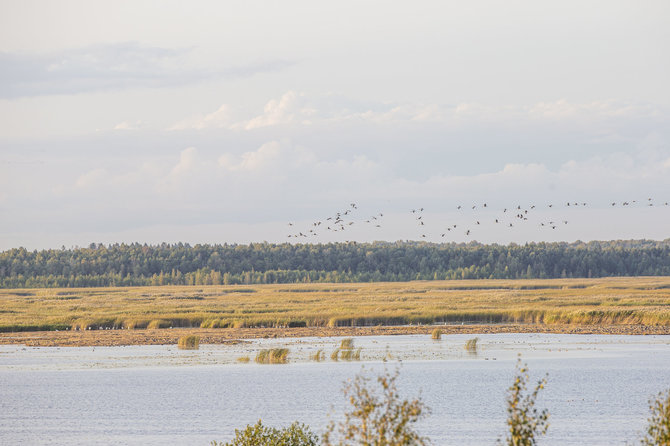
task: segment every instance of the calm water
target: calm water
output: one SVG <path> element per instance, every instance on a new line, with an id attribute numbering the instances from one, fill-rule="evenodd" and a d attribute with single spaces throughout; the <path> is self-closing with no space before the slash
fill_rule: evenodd
<path id="1" fill-rule="evenodd" d="M 356 345 L 363 347 L 363 361 L 356 363 L 307 363 L 308 355 L 321 347 L 329 355 L 340 339 L 261 340 L 230 346 L 203 346 L 196 352 L 181 351 L 169 346 L 86 348 L 27 348 L 19 346 L 0 346 L 0 444 L 67 444 L 208 445 L 211 440 L 230 440 L 235 429 L 262 418 L 265 424 L 279 426 L 299 419 L 320 433 L 330 419 L 345 411 L 345 402 L 341 392 L 343 382 L 365 368 L 371 373 L 396 368 L 400 359 L 400 390 L 408 397 L 420 395 L 432 411 L 418 428 L 437 445 L 492 445 L 505 430 L 504 391 L 511 384 L 517 353 L 521 353 L 535 380 L 548 373 L 548 384 L 538 404 L 550 410 L 550 430 L 542 445 L 621 445 L 638 439 L 648 416 L 647 399 L 670 386 L 670 338 L 650 336 L 503 335 L 482 335 L 478 355 L 470 355 L 462 348 L 469 336 L 449 336 L 436 343 L 427 336 L 356 337 Z M 265 347 L 290 346 L 292 364 L 267 366 L 235 363 L 237 358 Z M 390 354 L 394 359 L 384 364 L 381 359 Z"/>

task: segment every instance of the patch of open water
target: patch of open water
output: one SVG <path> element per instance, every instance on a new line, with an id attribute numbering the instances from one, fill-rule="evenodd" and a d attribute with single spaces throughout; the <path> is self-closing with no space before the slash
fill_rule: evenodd
<path id="1" fill-rule="evenodd" d="M 279 426 L 297 420 L 309 424 L 315 432 L 322 432 L 331 417 L 338 418 L 346 408 L 341 384 L 365 368 L 373 374 L 400 364 L 399 388 L 407 398 L 420 394 L 432 411 L 417 427 L 437 445 L 492 445 L 505 431 L 505 392 L 511 383 L 518 353 L 529 366 L 533 382 L 548 373 L 548 384 L 537 403 L 550 410 L 550 429 L 542 445 L 611 445 L 632 443 L 640 436 L 648 416 L 647 399 L 670 386 L 670 337 L 524 334 L 480 335 L 478 354 L 468 354 L 463 345 L 473 335 L 450 335 L 437 342 L 424 335 L 355 338 L 355 345 L 362 348 L 361 362 L 309 362 L 309 356 L 321 348 L 328 358 L 342 338 L 255 339 L 234 345 L 203 345 L 199 351 L 182 351 L 173 346 L 34 348 L 19 346 L 0 346 L 0 444 L 68 444 L 207 445 L 212 440 L 232 439 L 233 431 L 261 418 L 265 424 Z M 284 365 L 256 365 L 252 359 L 260 348 L 289 347 L 291 363 Z M 247 364 L 236 363 L 240 356 L 250 356 L 253 362 Z"/>

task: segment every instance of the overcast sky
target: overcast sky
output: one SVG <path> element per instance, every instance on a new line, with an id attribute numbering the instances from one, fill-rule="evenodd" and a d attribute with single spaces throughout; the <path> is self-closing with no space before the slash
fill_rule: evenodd
<path id="1" fill-rule="evenodd" d="M 670 237 L 670 135 L 670 3 L 666 1 L 463 1 L 459 2 L 315 1 L 85 1 L 0 1 L 0 251 L 21 246 L 31 249 L 119 242 L 305 242 L 395 240 L 510 242 Z M 328 218 L 348 209 L 345 230 L 327 231 Z"/>

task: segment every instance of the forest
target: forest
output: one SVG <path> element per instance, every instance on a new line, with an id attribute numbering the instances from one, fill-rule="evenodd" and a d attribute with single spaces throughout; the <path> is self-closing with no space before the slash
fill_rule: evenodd
<path id="1" fill-rule="evenodd" d="M 509 279 L 580 278 L 626 276 L 670 276 L 670 238 L 662 241 L 645 240 L 537 243 L 500 245 L 473 242 L 465 244 L 439 244 L 409 241 L 364 243 L 292 244 L 253 243 L 245 244 L 190 245 L 185 243 L 152 245 L 135 243 L 106 245 L 93 243 L 86 248 L 56 249 L 30 251 L 22 247 L 0 252 L 0 288 L 15 288 L 131 286 L 260 284 L 318 282 L 366 282 L 459 279 Z"/>

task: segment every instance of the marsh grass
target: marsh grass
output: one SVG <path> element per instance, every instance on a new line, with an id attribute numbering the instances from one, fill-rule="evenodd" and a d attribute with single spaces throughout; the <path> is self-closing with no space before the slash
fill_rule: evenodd
<path id="1" fill-rule="evenodd" d="M 287 358 L 289 353 L 289 349 L 285 348 L 275 348 L 273 349 L 266 349 L 260 350 L 257 354 L 255 358 L 255 362 L 261 364 L 284 364 L 288 362 Z"/>
<path id="2" fill-rule="evenodd" d="M 330 359 L 333 361 L 337 361 L 339 360 L 340 348 L 336 349 L 331 353 Z"/>
<path id="3" fill-rule="evenodd" d="M 170 321 L 162 320 L 153 320 L 147 325 L 147 329 L 156 329 L 169 328 L 172 326 Z"/>
<path id="4" fill-rule="evenodd" d="M 476 354 L 478 350 L 478 343 L 479 339 L 480 338 L 477 337 L 470 339 L 466 342 L 464 348 L 469 352 L 467 353 Z"/>
<path id="5" fill-rule="evenodd" d="M 318 350 L 318 351 L 310 355 L 310 360 L 318 362 L 324 361 L 325 359 L 325 352 L 321 349 Z"/>
<path id="6" fill-rule="evenodd" d="M 176 328 L 290 327 L 295 326 L 320 327 L 463 323 L 521 323 L 568 325 L 617 324 L 670 326 L 670 277 L 641 277 L 637 278 L 448 281 L 380 283 L 358 284 L 355 288 L 348 284 L 329 284 L 326 289 L 312 284 L 296 285 L 213 286 L 199 287 L 177 286 L 121 288 L 0 289 L 0 331 L 59 330 L 69 327 L 74 330 Z"/>
<path id="7" fill-rule="evenodd" d="M 242 356 L 237 358 L 237 362 L 244 363 L 249 363 L 250 361 L 250 357 L 248 356 Z"/>
<path id="8" fill-rule="evenodd" d="M 341 349 L 340 352 L 340 359 L 347 361 L 359 361 L 360 359 L 362 348 L 355 349 L 351 348 L 353 349 Z"/>
<path id="9" fill-rule="evenodd" d="M 331 360 L 336 361 L 340 360 L 347 361 L 359 361 L 360 359 L 362 348 L 355 349 L 354 344 L 353 338 L 346 338 L 341 340 L 340 347 L 335 350 L 331 355 Z"/>
<path id="10" fill-rule="evenodd" d="M 442 330 L 438 328 L 436 328 L 432 331 L 431 336 L 431 338 L 434 340 L 440 340 L 442 335 Z"/>
<path id="11" fill-rule="evenodd" d="M 199 349 L 199 343 L 200 339 L 199 336 L 192 335 L 188 336 L 183 336 L 178 339 L 178 348 L 184 350 L 195 350 Z"/>

